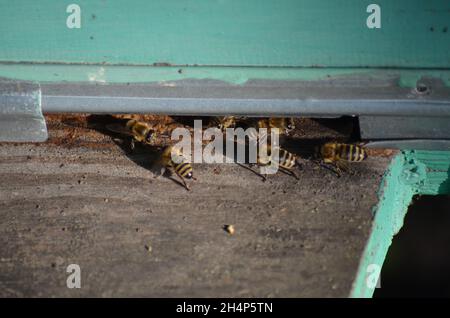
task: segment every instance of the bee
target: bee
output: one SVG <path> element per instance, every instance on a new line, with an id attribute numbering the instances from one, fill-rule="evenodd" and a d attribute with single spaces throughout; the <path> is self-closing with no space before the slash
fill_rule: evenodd
<path id="1" fill-rule="evenodd" d="M 180 126 L 175 123 L 159 123 L 151 124 L 147 122 L 134 119 L 128 119 L 125 124 L 121 123 L 115 123 L 107 125 L 106 124 L 106 128 L 111 131 L 125 135 L 131 136 L 130 145 L 130 149 L 132 152 L 135 148 L 135 142 L 139 142 L 147 145 L 154 146 L 166 146 L 171 143 L 170 140 L 170 135 L 171 131 Z"/>
<path id="2" fill-rule="evenodd" d="M 249 138 L 254 141 L 258 141 L 259 139 L 263 139 L 263 137 L 270 137 L 273 128 L 279 129 L 278 132 L 279 135 L 286 135 L 290 133 L 295 128 L 295 124 L 293 118 L 279 118 L 272 117 L 268 118 L 257 119 L 253 126 L 258 130 L 250 134 Z M 263 135 L 258 129 L 263 128 L 267 129 L 267 133 Z"/>
<path id="3" fill-rule="evenodd" d="M 269 130 L 273 128 L 279 128 L 282 134 L 287 134 L 294 129 L 295 129 L 295 124 L 293 118 L 279 118 L 272 117 L 268 118 L 260 119 L 257 122 L 257 127 L 260 128 L 266 128 Z"/>
<path id="4" fill-rule="evenodd" d="M 236 127 L 236 124 L 237 120 L 235 116 L 217 116 L 212 118 L 212 125 L 216 127 L 222 131 L 224 131 L 228 128 L 232 128 Z"/>
<path id="5" fill-rule="evenodd" d="M 316 148 L 316 157 L 321 159 L 326 164 L 333 164 L 336 170 L 335 172 L 340 176 L 342 170 L 348 170 L 348 162 L 360 162 L 366 159 L 368 155 L 366 151 L 362 146 L 342 143 L 328 142 Z"/>
<path id="6" fill-rule="evenodd" d="M 294 177 L 299 181 L 299 178 L 293 169 L 298 166 L 297 159 L 296 155 L 280 147 L 276 146 L 276 148 L 278 151 L 278 169 Z M 272 148 L 270 145 L 264 146 L 260 146 L 258 150 L 257 164 L 260 166 L 266 166 L 271 165 L 273 160 L 274 160 L 273 155 Z M 267 175 L 260 174 L 252 169 L 249 169 L 262 177 L 264 181 L 267 179 Z M 265 150 L 264 152 L 261 150 Z"/>
<path id="7" fill-rule="evenodd" d="M 278 168 L 286 173 L 291 175 L 298 180 L 300 179 L 293 170 L 297 165 L 297 157 L 290 152 L 282 148 L 277 146 L 278 154 Z M 265 146 L 267 147 L 260 147 L 258 154 L 258 165 L 271 165 L 273 158 L 272 149 L 270 145 Z M 261 150 L 266 148 L 267 155 L 262 155 Z"/>
<path id="8" fill-rule="evenodd" d="M 133 119 L 129 119 L 131 120 L 126 121 L 125 125 L 117 123 L 108 125 L 107 124 L 106 128 L 111 131 L 123 134 L 128 135 L 132 137 L 130 143 L 131 150 L 134 150 L 135 146 L 135 142 L 139 142 L 150 145 L 155 145 L 156 139 L 156 133 L 154 129 L 146 122 L 140 121 Z"/>
<path id="9" fill-rule="evenodd" d="M 161 162 L 160 162 L 162 166 L 160 175 L 164 174 L 166 170 L 176 174 L 181 180 L 185 188 L 189 191 L 190 189 L 186 183 L 184 179 L 190 179 L 197 180 L 193 175 L 193 169 L 191 164 L 184 158 L 179 150 L 175 150 L 173 146 L 168 146 L 163 149 L 161 156 Z"/>

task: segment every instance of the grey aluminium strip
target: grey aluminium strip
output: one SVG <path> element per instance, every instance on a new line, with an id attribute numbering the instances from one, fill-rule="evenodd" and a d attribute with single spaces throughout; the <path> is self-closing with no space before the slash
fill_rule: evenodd
<path id="1" fill-rule="evenodd" d="M 383 140 L 373 140 L 367 143 L 365 146 L 371 148 L 392 148 L 404 150 L 416 149 L 420 150 L 435 151 L 450 151 L 450 138 L 444 139 L 391 139 L 387 138 Z"/>
<path id="2" fill-rule="evenodd" d="M 383 100 L 342 100 L 298 99 L 237 99 L 215 98 L 169 98 L 102 96 L 62 96 L 42 95 L 43 111 L 47 113 L 66 112 L 93 113 L 144 113 L 190 115 L 225 115 L 230 114 L 254 116 L 258 115 L 301 116 L 329 116 L 334 115 L 338 116 L 347 115 L 398 116 L 413 116 L 450 117 L 450 101 Z"/>
<path id="3" fill-rule="evenodd" d="M 43 112 L 124 113 L 148 113 L 186 115 L 223 115 L 230 114 L 256 116 L 272 115 L 323 116 L 359 115 L 378 116 L 450 117 L 450 88 L 431 81 L 426 94 L 421 94 L 413 89 L 398 86 L 395 81 L 368 82 L 360 78 L 346 79 L 340 80 L 325 80 L 308 82 L 302 81 L 273 81 L 255 80 L 243 85 L 231 85 L 223 82 L 211 80 L 186 80 L 161 83 L 119 84 L 80 84 L 75 83 L 41 84 Z"/>
<path id="4" fill-rule="evenodd" d="M 34 83 L 22 83 L 18 85 L 15 83 L 3 83 L 0 87 L 0 142 L 44 142 L 48 137 L 46 123 L 41 110 L 41 93 L 39 85 Z"/>

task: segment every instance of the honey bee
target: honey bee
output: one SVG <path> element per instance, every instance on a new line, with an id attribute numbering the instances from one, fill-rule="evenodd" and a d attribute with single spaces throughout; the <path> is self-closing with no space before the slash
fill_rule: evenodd
<path id="1" fill-rule="evenodd" d="M 135 142 L 139 142 L 150 145 L 154 145 L 156 140 L 156 133 L 154 129 L 146 122 L 140 121 L 133 119 L 129 119 L 125 125 L 116 123 L 114 124 L 107 125 L 106 128 L 111 131 L 131 136 L 132 137 L 130 143 L 131 150 L 134 150 L 135 146 Z"/>
<path id="2" fill-rule="evenodd" d="M 279 118 L 272 117 L 268 118 L 257 119 L 254 125 L 257 130 L 256 132 L 250 134 L 249 139 L 256 141 L 264 138 L 262 137 L 267 137 L 271 135 L 272 129 L 275 128 L 279 129 L 278 134 L 281 135 L 286 135 L 294 129 L 295 129 L 295 124 L 293 118 Z M 258 129 L 263 128 L 267 129 L 267 133 L 263 135 Z"/>
<path id="3" fill-rule="evenodd" d="M 260 119 L 257 122 L 257 127 L 260 128 L 266 128 L 269 130 L 273 128 L 279 128 L 282 134 L 287 134 L 294 129 L 295 129 L 295 124 L 293 118 L 279 118 L 272 117 L 268 118 Z"/>
<path id="4" fill-rule="evenodd" d="M 189 191 L 190 189 L 186 183 L 184 179 L 190 179 L 197 180 L 193 175 L 193 170 L 192 166 L 182 155 L 180 151 L 173 148 L 173 146 L 168 146 L 163 149 L 161 156 L 161 161 L 160 163 L 162 167 L 160 173 L 157 177 L 165 173 L 166 170 L 168 170 L 172 173 L 175 173 L 181 180 L 185 188 Z"/>
<path id="5" fill-rule="evenodd" d="M 234 128 L 236 125 L 237 120 L 235 116 L 217 116 L 212 118 L 212 125 L 216 127 L 222 131 L 224 131 L 228 128 Z"/>
<path id="6" fill-rule="evenodd" d="M 298 166 L 297 161 L 297 157 L 290 152 L 277 146 L 275 147 L 278 151 L 278 169 L 294 177 L 299 181 L 299 178 L 293 169 Z M 273 160 L 274 160 L 273 155 L 272 148 L 270 145 L 262 146 L 260 144 L 260 148 L 258 150 L 257 164 L 260 166 L 266 166 L 271 165 Z M 262 177 L 264 181 L 267 179 L 267 175 L 260 174 L 252 169 L 250 170 Z M 261 151 L 265 149 L 265 152 Z"/>
<path id="7" fill-rule="evenodd" d="M 148 123 L 142 121 L 138 121 L 134 119 L 129 119 L 125 125 L 115 124 L 107 125 L 106 128 L 111 131 L 128 135 L 132 137 L 130 146 L 132 151 L 135 147 L 135 142 L 140 142 L 146 145 L 154 146 L 157 144 L 161 146 L 160 134 L 157 138 L 158 130 L 162 134 L 168 132 L 162 128 L 157 126 L 153 126 Z M 172 145 L 166 145 L 161 154 L 160 157 L 159 163 L 161 167 L 160 174 L 155 177 L 157 177 L 165 173 L 166 169 L 174 173 L 181 179 L 182 183 L 187 190 L 190 190 L 184 179 L 195 179 L 192 174 L 193 170 L 191 164 L 183 157 L 179 151 L 173 151 L 174 149 Z M 175 154 L 172 156 L 172 151 Z M 164 141 L 162 144 L 165 145 Z"/>
<path id="8" fill-rule="evenodd" d="M 280 147 L 277 147 L 278 153 L 278 168 L 286 173 L 291 175 L 298 180 L 300 179 L 293 170 L 297 165 L 297 157 L 293 154 L 286 150 Z M 271 165 L 273 158 L 271 145 L 267 145 L 267 156 L 261 154 L 261 150 L 266 147 L 261 147 L 258 153 L 258 165 Z"/>
<path id="9" fill-rule="evenodd" d="M 128 119 L 125 124 L 121 123 L 117 123 L 106 125 L 106 128 L 111 131 L 114 132 L 130 136 L 132 137 L 130 141 L 130 148 L 132 152 L 135 148 L 135 142 L 139 142 L 147 145 L 154 146 L 162 146 L 167 145 L 171 142 L 169 136 L 171 131 L 179 125 L 171 124 L 158 124 L 152 125 L 152 124 L 134 119 Z"/>
<path id="10" fill-rule="evenodd" d="M 329 142 L 319 146 L 316 150 L 316 157 L 320 158 L 326 164 L 331 164 L 335 167 L 336 171 L 339 177 L 342 171 L 343 170 L 348 170 L 348 162 L 361 162 L 367 158 L 367 152 L 362 146 L 350 144 Z"/>

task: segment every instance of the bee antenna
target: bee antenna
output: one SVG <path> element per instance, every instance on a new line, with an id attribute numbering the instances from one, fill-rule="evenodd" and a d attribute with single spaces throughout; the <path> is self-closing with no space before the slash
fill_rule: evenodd
<path id="1" fill-rule="evenodd" d="M 362 147 L 366 146 L 369 142 L 370 141 L 362 141 L 357 144 Z"/>

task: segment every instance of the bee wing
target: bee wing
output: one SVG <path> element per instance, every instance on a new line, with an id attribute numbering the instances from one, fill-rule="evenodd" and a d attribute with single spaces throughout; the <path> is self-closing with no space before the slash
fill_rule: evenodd
<path id="1" fill-rule="evenodd" d="M 156 134 L 155 137 L 154 141 L 151 143 L 155 146 L 162 147 L 170 146 L 174 144 L 176 142 L 172 140 L 170 136 L 166 135 L 164 135 Z"/>
<path id="2" fill-rule="evenodd" d="M 132 136 L 132 134 L 128 128 L 122 124 L 116 123 L 113 124 L 109 124 L 105 126 L 107 130 L 117 133 L 126 135 L 131 136 Z"/>
<path id="3" fill-rule="evenodd" d="M 166 167 L 162 158 L 160 156 L 154 160 L 151 164 L 149 168 L 149 169 L 155 176 L 159 176 L 163 174 L 166 168 Z"/>

